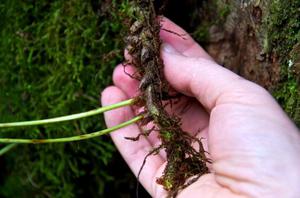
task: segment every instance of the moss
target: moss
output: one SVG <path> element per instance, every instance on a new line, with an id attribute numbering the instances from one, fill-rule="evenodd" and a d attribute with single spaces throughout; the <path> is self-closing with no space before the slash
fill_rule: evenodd
<path id="1" fill-rule="evenodd" d="M 296 78 L 291 76 L 286 80 L 288 81 L 280 83 L 276 90 L 272 93 L 284 109 L 294 120 L 299 127 L 300 121 L 300 116 L 299 118 L 300 108 L 300 102 L 299 95 L 300 97 L 299 86 L 299 82 L 294 79 Z"/>
<path id="2" fill-rule="evenodd" d="M 299 14 L 300 3 L 298 0 L 294 0 L 290 1 L 286 0 L 282 1 L 277 0 L 275 1 L 270 1 L 268 16 L 264 22 L 268 32 L 268 37 L 271 43 L 271 46 L 274 51 L 282 57 L 284 57 L 289 54 L 295 44 L 300 42 L 300 25 L 299 21 L 300 13 Z"/>
<path id="3" fill-rule="evenodd" d="M 300 25 L 299 21 L 300 15 L 300 1 L 296 0 L 289 1 L 287 0 L 277 0 L 273 1 L 255 1 L 251 2 L 251 6 L 258 7 L 262 10 L 263 16 L 261 25 L 257 26 L 259 34 L 258 33 L 256 39 L 261 43 L 262 51 L 256 53 L 269 54 L 266 55 L 277 62 L 279 60 L 281 69 L 280 80 L 277 84 L 273 94 L 277 99 L 286 112 L 290 115 L 293 120 L 300 126 L 300 110 L 299 106 L 300 102 L 300 87 L 299 83 L 300 77 L 300 59 L 298 55 L 300 54 Z M 239 9 L 240 2 L 232 1 L 216 0 L 202 3 L 200 8 L 195 8 L 194 20 L 198 22 L 198 25 L 193 32 L 194 38 L 204 46 L 211 46 L 209 30 L 214 25 L 221 27 L 226 22 L 227 16 Z M 246 21 L 248 16 L 241 15 L 239 19 L 241 21 Z M 249 3 L 248 8 L 252 8 Z M 199 10 L 203 12 L 199 14 Z M 236 40 L 235 42 L 241 42 Z"/>
<path id="4" fill-rule="evenodd" d="M 275 54 L 279 57 L 281 65 L 281 80 L 273 94 L 278 100 L 288 114 L 293 118 L 296 123 L 300 126 L 300 121 L 299 116 L 300 112 L 299 103 L 300 105 L 299 77 L 292 68 L 296 59 L 296 55 L 300 52 L 292 49 L 297 45 L 299 45 L 300 41 L 300 25 L 299 21 L 300 15 L 299 8 L 300 10 L 300 1 L 296 0 L 288 1 L 287 0 L 281 1 L 277 0 L 275 1 L 270 1 L 268 16 L 264 21 L 264 27 L 266 27 L 267 40 L 269 40 L 265 42 L 268 43 L 268 50 Z"/>
<path id="5" fill-rule="evenodd" d="M 224 22 L 229 14 L 230 14 L 232 9 L 231 7 L 231 3 L 230 5 L 227 1 L 223 0 L 215 0 L 215 2 L 217 9 L 216 9 L 218 18 L 218 22 Z"/>
<path id="6" fill-rule="evenodd" d="M 123 17 L 129 9 L 128 1 L 107 1 L 95 0 L 91 1 L 77 0 L 34 1 L 26 0 L 21 2 L 14 0 L 6 0 L 0 2 L 0 37 L 0 122 L 38 119 L 74 113 L 92 109 L 99 106 L 98 97 L 101 90 L 110 83 L 112 70 L 122 57 L 122 41 L 120 35 L 124 28 Z M 105 188 L 105 183 L 114 180 L 109 174 L 108 165 L 113 156 L 114 148 L 108 138 L 104 138 L 77 143 L 45 145 L 19 146 L 2 158 L 1 168 L 7 170 L 1 173 L 0 197 L 73 197 L 82 196 L 93 197 L 103 195 Z M 99 117 L 95 117 L 69 123 L 24 129 L 17 129 L 10 137 L 26 137 L 43 138 L 74 135 L 74 134 L 90 132 L 106 127 Z"/>
<path id="7" fill-rule="evenodd" d="M 277 84 L 273 94 L 277 99 L 286 112 L 290 115 L 293 120 L 300 126 L 300 110 L 299 106 L 300 102 L 300 84 L 299 86 L 300 74 L 300 59 L 298 55 L 300 54 L 300 25 L 299 21 L 300 15 L 300 1 L 296 0 L 289 1 L 287 0 L 282 1 L 278 0 L 273 1 L 252 1 L 252 6 L 257 7 L 259 6 L 263 13 L 262 24 L 258 28 L 258 33 L 257 40 L 261 43 L 262 51 L 261 53 L 266 54 L 274 60 L 279 60 L 281 67 L 280 81 Z M 198 21 L 199 25 L 195 29 L 193 35 L 195 39 L 205 46 L 210 46 L 209 36 L 209 30 L 213 25 L 222 26 L 231 12 L 236 12 L 236 9 L 240 9 L 236 1 L 215 0 L 208 3 L 202 3 L 201 8 L 194 9 L 197 14 L 193 14 L 196 16 L 194 20 Z M 248 15 L 246 16 L 239 16 L 241 21 L 247 19 Z M 202 14 L 197 13 L 199 9 L 202 11 Z"/>
<path id="8" fill-rule="evenodd" d="M 162 131 L 160 132 L 163 137 L 166 141 L 170 141 L 172 138 L 173 137 L 171 132 L 169 131 Z"/>
<path id="9" fill-rule="evenodd" d="M 192 35 L 196 40 L 198 42 L 203 44 L 204 43 L 208 42 L 209 38 L 209 32 L 210 24 L 202 24 L 202 25 L 197 27 L 196 29 L 192 34 Z"/>
<path id="10" fill-rule="evenodd" d="M 221 26 L 225 23 L 227 16 L 231 13 L 232 9 L 232 5 L 226 1 L 222 0 L 216 0 L 212 1 L 204 1 L 199 5 L 202 7 L 194 9 L 194 13 L 191 18 L 192 18 L 194 24 L 198 24 L 193 29 L 192 35 L 195 40 L 203 45 L 207 44 L 209 41 L 210 35 L 209 31 L 212 26 L 214 25 Z"/>

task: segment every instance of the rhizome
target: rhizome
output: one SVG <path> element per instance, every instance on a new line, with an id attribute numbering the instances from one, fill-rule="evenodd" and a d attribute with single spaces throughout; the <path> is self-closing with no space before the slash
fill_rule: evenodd
<path id="1" fill-rule="evenodd" d="M 164 65 L 160 55 L 160 50 L 162 43 L 159 36 L 161 30 L 160 19 L 158 15 L 159 9 L 156 9 L 154 0 L 134 0 L 133 2 L 135 19 L 131 23 L 127 37 L 125 39 L 128 53 L 130 57 L 124 64 L 126 72 L 126 66 L 130 64 L 136 68 L 137 72 L 130 76 L 140 81 L 139 88 L 140 95 L 137 98 L 137 105 L 143 108 L 144 119 L 140 123 L 141 126 L 151 122 L 156 126 L 151 129 L 143 131 L 138 137 L 128 138 L 134 141 L 138 141 L 140 135 L 147 136 L 154 130 L 158 131 L 158 135 L 161 142 L 159 146 L 148 153 L 140 170 L 139 176 L 148 156 L 157 154 L 162 149 L 166 152 L 167 164 L 161 177 L 157 179 L 157 183 L 163 186 L 168 193 L 168 197 L 176 197 L 179 191 L 197 180 L 202 175 L 209 172 L 206 164 L 211 162 L 206 156 L 201 141 L 181 129 L 181 118 L 166 111 L 166 106 L 172 103 L 173 94 L 170 94 L 170 87 L 163 75 L 163 69 Z M 198 143 L 197 149 L 191 146 L 193 142 Z M 165 30 L 170 33 L 177 34 L 171 30 Z"/>

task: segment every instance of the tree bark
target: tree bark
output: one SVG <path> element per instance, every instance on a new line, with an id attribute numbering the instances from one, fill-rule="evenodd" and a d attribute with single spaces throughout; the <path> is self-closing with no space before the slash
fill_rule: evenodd
<path id="1" fill-rule="evenodd" d="M 191 33 L 218 63 L 230 69 L 244 77 L 259 84 L 269 90 L 295 122 L 300 125 L 300 93 L 299 89 L 300 59 L 300 0 L 284 0 L 280 1 L 262 0 L 224 0 L 202 1 L 189 0 L 183 3 L 179 1 L 172 1 L 167 10 L 167 15 L 177 22 Z M 184 18 L 179 18 L 183 15 L 173 15 L 177 13 L 185 12 L 190 13 L 190 17 Z"/>

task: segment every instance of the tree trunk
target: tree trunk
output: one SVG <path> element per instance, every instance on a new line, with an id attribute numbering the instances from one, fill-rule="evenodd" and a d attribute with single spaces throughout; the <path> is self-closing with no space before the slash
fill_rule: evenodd
<path id="1" fill-rule="evenodd" d="M 198 41 L 202 44 L 213 58 L 220 64 L 232 70 L 245 78 L 255 82 L 268 89 L 292 118 L 299 126 L 300 122 L 300 101 L 299 92 L 300 56 L 300 0 L 289 0 L 278 1 L 264 0 L 224 0 L 202 1 L 190 0 L 185 2 L 179 1 L 171 1 L 167 10 L 167 15 L 189 31 L 194 37 Z M 183 13 L 179 15 L 174 13 Z"/>

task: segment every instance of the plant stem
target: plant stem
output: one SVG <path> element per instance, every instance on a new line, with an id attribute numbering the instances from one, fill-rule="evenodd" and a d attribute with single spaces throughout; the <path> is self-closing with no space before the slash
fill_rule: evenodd
<path id="1" fill-rule="evenodd" d="M 9 144 L 4 147 L 0 150 L 0 156 L 4 155 L 4 154 L 12 149 L 18 145 L 14 143 L 11 144 Z"/>
<path id="2" fill-rule="evenodd" d="M 24 139 L 4 138 L 0 138 L 0 143 L 5 143 L 32 144 L 54 143 L 67 142 L 78 141 L 93 138 L 107 134 L 116 130 L 127 126 L 131 124 L 135 123 L 143 118 L 142 114 L 141 116 L 137 116 L 130 120 L 122 123 L 113 127 L 109 128 L 99 131 L 87 134 L 76 136 L 62 138 L 48 139 Z"/>
<path id="3" fill-rule="evenodd" d="M 14 127 L 29 126 L 40 125 L 54 123 L 67 121 L 74 120 L 91 116 L 95 115 L 108 111 L 122 107 L 131 105 L 134 103 L 134 99 L 130 99 L 125 101 L 108 106 L 103 107 L 85 112 L 59 117 L 47 119 L 31 121 L 26 121 L 7 123 L 0 123 L 0 128 L 10 127 Z"/>

